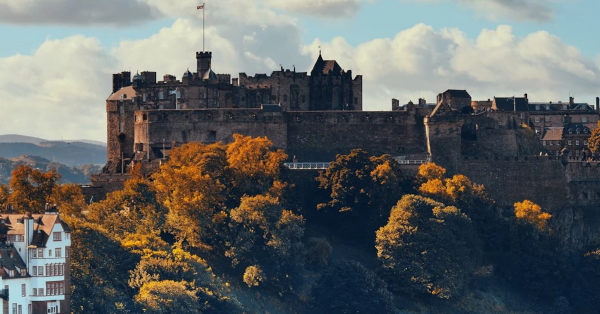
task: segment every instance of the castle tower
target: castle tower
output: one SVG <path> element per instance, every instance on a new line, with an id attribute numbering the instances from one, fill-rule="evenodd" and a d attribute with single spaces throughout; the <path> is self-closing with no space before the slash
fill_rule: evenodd
<path id="1" fill-rule="evenodd" d="M 204 78 L 205 74 L 205 73 L 211 69 L 211 66 L 212 52 L 203 51 L 201 52 L 196 52 L 197 65 L 197 69 L 198 77 Z"/>

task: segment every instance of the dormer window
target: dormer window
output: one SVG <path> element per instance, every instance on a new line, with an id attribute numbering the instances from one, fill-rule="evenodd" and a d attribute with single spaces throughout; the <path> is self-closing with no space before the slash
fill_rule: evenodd
<path id="1" fill-rule="evenodd" d="M 583 116 L 585 117 L 582 117 L 582 122 L 585 123 L 588 121 L 587 116 Z"/>
<path id="2" fill-rule="evenodd" d="M 571 130 L 570 128 L 568 131 L 569 134 L 572 134 L 573 132 L 572 128 Z"/>
<path id="3" fill-rule="evenodd" d="M 580 134 L 580 130 L 578 127 L 576 130 L 577 135 L 578 134 Z"/>

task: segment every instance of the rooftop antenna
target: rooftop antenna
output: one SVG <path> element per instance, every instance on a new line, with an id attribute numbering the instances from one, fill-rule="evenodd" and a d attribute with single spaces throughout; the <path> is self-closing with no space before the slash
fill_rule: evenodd
<path id="1" fill-rule="evenodd" d="M 320 45 L 318 46 L 319 50 L 319 54 L 321 57 L 321 46 Z"/>

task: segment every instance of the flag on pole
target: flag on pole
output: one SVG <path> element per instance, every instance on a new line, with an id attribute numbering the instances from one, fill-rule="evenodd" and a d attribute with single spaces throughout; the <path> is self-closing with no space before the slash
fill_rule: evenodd
<path id="1" fill-rule="evenodd" d="M 202 5 L 197 6 L 197 8 L 198 10 L 203 9 L 204 9 L 204 4 Z"/>

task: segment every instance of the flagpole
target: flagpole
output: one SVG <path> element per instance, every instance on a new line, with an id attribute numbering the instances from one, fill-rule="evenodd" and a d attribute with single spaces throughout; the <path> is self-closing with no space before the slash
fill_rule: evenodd
<path id="1" fill-rule="evenodd" d="M 205 50 L 205 4 L 204 2 L 202 6 L 203 16 L 203 53 Z"/>

